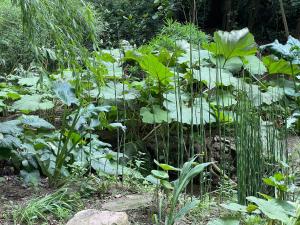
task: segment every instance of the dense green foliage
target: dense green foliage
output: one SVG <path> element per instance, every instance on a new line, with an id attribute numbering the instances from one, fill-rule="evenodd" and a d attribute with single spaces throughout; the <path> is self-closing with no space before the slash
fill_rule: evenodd
<path id="1" fill-rule="evenodd" d="M 256 219 L 273 224 L 279 221 L 286 224 L 297 222 L 297 203 L 290 203 L 285 200 L 298 201 L 296 182 L 299 171 L 291 171 L 288 166 L 290 153 L 287 144 L 288 132 L 299 134 L 300 78 L 300 41 L 290 36 L 286 44 L 277 42 L 259 46 L 248 28 L 230 31 L 215 31 L 212 39 L 192 23 L 182 24 L 171 19 L 161 20 L 178 15 L 175 7 L 189 7 L 189 20 L 196 23 L 198 17 L 193 7 L 206 1 L 194 1 L 194 5 L 179 1 L 97 1 L 86 3 L 80 0 L 27 1 L 13 0 L 14 7 L 7 0 L 2 6 L 13 7 L 14 11 L 2 11 L 6 17 L 17 15 L 18 21 L 8 28 L 9 21 L 0 19 L 0 28 L 5 31 L 0 46 L 4 51 L 0 54 L 7 66 L 2 70 L 8 72 L 0 80 L 0 160 L 10 161 L 22 177 L 26 185 L 38 186 L 42 176 L 47 177 L 51 187 L 61 186 L 80 171 L 80 176 L 95 174 L 106 179 L 129 179 L 142 185 L 156 184 L 157 193 L 157 212 L 154 216 L 154 223 L 172 225 L 202 202 L 198 199 L 180 200 L 185 190 L 190 188 L 193 195 L 193 184 L 199 185 L 200 197 L 208 196 L 217 190 L 221 201 L 231 195 L 231 199 L 239 203 L 222 204 L 224 208 L 242 213 L 239 217 L 215 220 L 208 224 L 238 224 L 254 215 Z M 77 206 L 67 192 L 60 191 L 45 198 L 34 200 L 20 214 L 15 213 L 16 221 L 30 223 L 35 214 L 53 213 L 55 217 L 65 217 Z M 103 18 L 107 31 L 100 32 Z M 99 39 L 107 49 L 99 49 Z M 13 71 L 15 61 L 22 65 Z M 226 30 L 232 21 L 226 19 Z M 19 44 L 14 48 L 8 48 L 14 42 Z M 28 66 L 33 60 L 37 65 Z M 23 50 L 21 43 L 28 44 Z M 39 35 L 44 32 L 48 38 Z M 29 57 L 23 58 L 23 52 Z M 133 32 L 136 36 L 131 39 Z"/>
<path id="2" fill-rule="evenodd" d="M 155 17 L 156 9 L 153 1 L 141 0 L 114 0 L 110 1 L 100 0 L 90 0 L 95 6 L 98 11 L 102 16 L 105 22 L 106 31 L 100 35 L 102 42 L 102 46 L 118 46 L 120 41 L 125 40 L 135 43 L 140 44 L 144 43 L 152 37 L 158 32 L 161 27 L 163 23 L 163 17 L 159 16 Z"/>
<path id="3" fill-rule="evenodd" d="M 50 137 L 47 133 L 55 128 L 39 117 L 27 117 L 24 123 L 24 116 L 12 121 L 3 123 L 1 131 L 3 135 L 1 141 L 4 155 L 21 157 L 14 149 L 13 145 L 19 143 L 19 148 L 26 152 L 30 149 L 35 162 L 26 164 L 25 171 L 30 172 L 41 167 L 42 173 L 50 177 L 58 178 L 61 174 L 65 177 L 68 173 L 68 164 L 78 163 L 78 157 L 83 154 L 81 148 L 86 148 L 87 158 L 80 160 L 80 164 L 85 167 L 90 167 L 96 170 L 109 171 L 110 174 L 120 173 L 118 166 L 118 156 L 110 158 L 111 169 L 106 161 L 93 162 L 92 157 L 94 143 L 100 136 L 93 134 L 93 140 L 85 141 L 86 137 L 95 130 L 99 131 L 114 127 L 124 128 L 119 122 L 120 118 L 126 115 L 127 137 L 131 144 L 136 145 L 140 135 L 146 134 L 136 132 L 137 125 L 143 123 L 147 126 L 154 124 L 162 124 L 161 129 L 169 129 L 168 133 L 162 133 L 163 142 L 163 154 L 159 154 L 156 148 L 151 157 L 180 165 L 189 154 L 183 153 L 181 143 L 171 148 L 168 142 L 168 135 L 180 135 L 183 142 L 192 134 L 182 135 L 175 125 L 173 128 L 168 125 L 177 122 L 182 126 L 202 126 L 206 124 L 214 124 L 221 126 L 235 122 L 240 128 L 244 123 L 245 127 L 240 134 L 245 135 L 252 130 L 263 130 L 264 125 L 258 117 L 257 123 L 250 128 L 248 120 L 254 122 L 252 114 L 248 119 L 245 113 L 253 110 L 254 115 L 263 116 L 265 108 L 272 108 L 274 103 L 284 104 L 284 87 L 279 86 L 274 87 L 267 83 L 263 84 L 258 79 L 270 66 L 266 64 L 266 69 L 260 60 L 254 56 L 256 49 L 253 37 L 247 29 L 228 33 L 215 32 L 214 41 L 203 46 L 209 50 L 199 50 L 197 46 L 191 47 L 187 41 L 181 41 L 174 58 L 165 48 L 156 54 L 151 53 L 144 48 L 126 51 L 124 56 L 116 48 L 115 52 L 103 51 L 96 54 L 93 64 L 89 64 L 88 70 L 82 72 L 65 70 L 60 74 L 53 74 L 50 78 L 44 77 L 44 85 L 43 89 L 36 87 L 39 78 L 33 73 L 23 79 L 23 74 L 10 76 L 8 82 L 2 84 L 1 96 L 2 100 L 2 112 L 7 113 L 17 111 L 25 113 L 30 113 L 35 111 L 55 109 L 57 104 L 52 104 L 53 99 L 58 99 L 65 105 L 61 119 L 60 132 L 52 132 Z M 256 148 L 261 152 L 277 154 L 280 149 L 272 150 L 270 146 L 261 150 L 261 141 L 251 142 L 261 137 L 263 142 L 264 133 L 260 131 L 250 139 L 236 134 L 238 138 L 250 142 L 237 144 L 238 153 L 244 154 L 245 147 Z M 134 67 L 138 67 L 143 78 L 129 72 L 125 81 L 122 76 L 122 61 L 130 64 L 136 62 Z M 51 163 L 35 153 L 37 147 L 46 150 Z M 254 83 L 245 83 L 246 77 L 238 77 L 243 67 L 248 73 L 248 82 L 251 78 Z M 27 126 L 38 130 L 36 134 L 28 133 L 26 140 L 22 136 L 28 132 Z M 251 185 L 260 186 L 255 182 L 245 181 L 244 187 Z M 43 144 L 45 137 L 47 142 L 52 141 L 55 147 Z M 179 73 L 173 73 L 174 65 L 179 68 Z M 111 106 L 117 107 L 118 113 L 111 111 Z M 99 105 L 90 104 L 92 99 L 96 100 Z M 37 143 L 36 135 L 40 136 L 42 142 Z M 243 167 L 246 162 L 242 161 L 236 165 Z M 199 87 L 204 88 L 205 94 L 201 93 Z M 251 160 L 246 153 L 244 160 Z M 276 143 L 278 137 L 274 137 L 272 143 Z M 241 98 L 242 92 L 246 94 L 245 99 Z M 131 104 L 130 109 L 126 109 L 126 104 Z M 258 188 L 253 187 L 252 193 L 256 192 Z M 240 179 L 244 176 L 244 172 L 240 172 Z M 220 52 L 217 46 L 223 46 Z M 262 119 L 272 121 L 270 117 Z M 177 152 L 171 158 L 172 151 Z M 240 115 L 236 120 L 234 114 Z M 176 157 L 182 156 L 180 162 Z M 97 76 L 89 76 L 93 72 Z M 284 119 L 291 115 L 285 114 Z M 42 128 L 38 123 L 45 124 Z M 203 158 L 204 162 L 211 159 Z M 101 146 L 111 146 L 105 143 Z M 48 132 L 41 133 L 41 129 Z M 250 106 L 249 111 L 245 105 Z M 252 66 L 247 66 L 250 61 Z M 189 150 L 192 155 L 191 145 Z M 190 88 L 196 84 L 196 88 Z M 241 105 L 241 111 L 237 106 Z M 61 83 L 60 79 L 66 80 Z M 130 123 L 135 124 L 133 128 Z M 155 145 L 159 144 L 157 139 Z M 101 83 L 106 80 L 106 84 Z M 247 192 L 243 192 L 244 197 Z M 38 90 L 39 95 L 35 94 Z"/>
<path id="4" fill-rule="evenodd" d="M 34 52 L 29 42 L 27 35 L 23 33 L 21 13 L 21 9 L 13 5 L 10 0 L 5 0 L 0 2 L 0 28 L 1 32 L 0 41 L 0 59 L 1 63 L 0 72 L 10 72 L 18 66 L 18 64 L 22 64 L 23 67 L 27 68 L 32 61 L 34 61 Z M 43 47 L 41 46 L 49 47 L 50 41 L 47 37 L 49 33 L 45 29 L 35 28 L 39 30 L 39 35 L 38 40 L 36 40 L 38 46 Z"/>
<path id="5" fill-rule="evenodd" d="M 34 2 L 12 1 L 6 0 L 1 2 L 0 17 L 1 39 L 1 51 L 0 55 L 1 63 L 1 72 L 10 72 L 20 64 L 27 69 L 30 63 L 34 61 L 39 65 L 49 70 L 56 70 L 58 65 L 70 64 L 71 58 L 75 58 L 82 53 L 82 47 L 91 49 L 93 47 L 93 43 L 102 31 L 103 25 L 99 16 L 95 19 L 92 5 L 88 8 L 80 1 L 75 0 L 63 1 L 63 6 L 60 1 L 49 2 L 45 1 Z M 60 17 L 66 13 L 68 9 L 69 16 Z"/>

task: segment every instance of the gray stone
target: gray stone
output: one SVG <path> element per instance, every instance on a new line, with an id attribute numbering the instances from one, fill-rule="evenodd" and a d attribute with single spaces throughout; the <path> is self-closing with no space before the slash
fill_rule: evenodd
<path id="1" fill-rule="evenodd" d="M 124 212 L 101 211 L 93 209 L 89 209 L 78 212 L 71 220 L 68 221 L 67 225 L 129 225 L 128 217 L 126 213 Z"/>
<path id="2" fill-rule="evenodd" d="M 103 204 L 102 207 L 105 210 L 116 211 L 114 212 L 121 211 L 133 210 L 138 209 L 145 208 L 151 204 L 152 198 L 150 195 L 142 195 L 136 194 L 134 195 L 128 195 L 115 199 L 109 201 Z"/>

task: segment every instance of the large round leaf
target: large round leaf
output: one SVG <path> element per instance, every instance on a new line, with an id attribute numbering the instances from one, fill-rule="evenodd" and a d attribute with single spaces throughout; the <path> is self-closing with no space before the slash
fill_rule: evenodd
<path id="1" fill-rule="evenodd" d="M 287 202 L 274 199 L 270 200 L 266 200 L 258 198 L 253 196 L 246 197 L 248 201 L 255 203 L 258 207 L 267 217 L 271 219 L 280 221 L 284 223 L 288 223 L 289 221 L 289 216 L 291 215 L 295 215 L 295 209 L 292 205 L 287 203 Z"/>
<path id="2" fill-rule="evenodd" d="M 210 90 L 218 85 L 229 86 L 231 85 L 236 86 L 238 82 L 238 79 L 233 76 L 232 73 L 227 70 L 223 69 L 219 69 L 208 67 L 200 67 L 200 70 L 193 70 L 193 78 L 197 80 L 205 83 Z"/>
<path id="3" fill-rule="evenodd" d="M 245 58 L 246 62 L 244 66 L 247 71 L 249 71 L 250 74 L 255 75 L 262 75 L 268 71 L 263 63 L 257 56 L 253 55 L 251 56 L 245 56 Z"/>
<path id="4" fill-rule="evenodd" d="M 289 35 L 288 40 L 285 45 L 281 44 L 278 40 L 276 40 L 272 43 L 265 45 L 264 45 L 259 48 L 264 49 L 268 49 L 272 51 L 275 54 L 280 57 L 282 57 L 287 60 L 292 62 L 294 64 L 300 64 L 300 42 L 299 40 L 294 38 L 291 35 L 290 37 Z"/>
<path id="5" fill-rule="evenodd" d="M 144 107 L 143 106 L 140 110 L 140 115 L 142 116 L 142 120 L 144 123 L 148 123 L 150 124 L 166 122 L 171 122 L 171 119 L 167 111 L 161 109 L 160 106 L 156 105 L 152 106 L 152 108 Z"/>
<path id="6" fill-rule="evenodd" d="M 240 223 L 238 219 L 232 218 L 219 218 L 221 219 L 216 219 L 212 221 L 208 222 L 208 224 L 206 225 L 239 225 Z"/>
<path id="7" fill-rule="evenodd" d="M 164 106 L 169 110 L 169 115 L 173 120 L 181 123 L 188 124 L 198 125 L 213 122 L 215 122 L 215 118 L 211 114 L 212 110 L 210 110 L 210 107 L 208 102 L 203 98 L 196 98 L 194 99 L 193 108 L 189 105 L 189 101 L 187 96 L 183 95 L 182 94 L 179 100 L 179 94 L 175 95 L 175 93 L 170 93 L 166 95 L 165 96 Z"/>
<path id="8" fill-rule="evenodd" d="M 124 99 L 127 100 L 132 100 L 137 98 L 140 94 L 134 89 L 130 89 L 128 85 L 127 84 L 119 83 L 114 84 L 114 82 L 109 82 L 104 87 L 99 90 L 100 89 L 95 89 L 90 92 L 91 96 L 97 98 L 95 97 L 100 97 L 104 99 L 109 101 L 120 100 Z"/>
<path id="9" fill-rule="evenodd" d="M 230 32 L 224 31 L 218 31 L 214 33 L 214 42 L 209 44 L 204 45 L 204 49 L 205 48 L 211 52 L 216 56 L 223 56 L 227 60 L 234 57 L 240 57 L 255 54 L 257 50 L 253 35 L 249 32 L 248 28 L 243 28 L 245 29 L 238 30 L 234 30 Z"/>
<path id="10" fill-rule="evenodd" d="M 287 61 L 283 59 L 279 59 L 279 60 L 271 56 L 265 56 L 267 57 L 263 57 L 263 62 L 266 67 L 267 67 L 269 75 L 270 74 L 279 74 L 294 75 L 294 76 L 299 74 L 300 73 L 300 69 L 298 65 L 292 65 Z"/>
<path id="11" fill-rule="evenodd" d="M 51 109 L 55 106 L 54 105 L 51 100 L 50 102 L 48 99 L 44 98 L 46 96 L 36 94 L 34 95 L 25 95 L 19 100 L 13 103 L 12 107 L 14 110 L 27 111 L 31 112 L 39 110 L 46 110 Z"/>
<path id="12" fill-rule="evenodd" d="M 49 129 L 51 130 L 56 128 L 51 124 L 45 120 L 39 117 L 40 116 L 30 115 L 23 115 L 20 117 L 19 118 L 24 125 L 27 125 L 34 128 L 43 129 Z"/>
<path id="13" fill-rule="evenodd" d="M 69 83 L 64 81 L 59 81 L 55 83 L 53 89 L 57 97 L 65 104 L 69 106 L 71 106 L 71 104 L 78 104 L 79 102 L 74 93 Z"/>

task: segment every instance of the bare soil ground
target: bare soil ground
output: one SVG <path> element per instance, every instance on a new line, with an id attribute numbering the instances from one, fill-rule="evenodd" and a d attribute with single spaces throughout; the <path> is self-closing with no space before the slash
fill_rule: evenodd
<path id="1" fill-rule="evenodd" d="M 0 176 L 0 225 L 10 225 L 14 224 L 11 213 L 16 206 L 25 206 L 28 201 L 34 198 L 44 196 L 55 191 L 55 189 L 49 188 L 47 179 L 43 179 L 37 188 L 24 186 L 23 182 L 19 176 L 15 175 L 8 175 L 6 176 Z M 149 197 L 149 194 L 142 193 L 138 193 L 127 187 L 128 188 L 122 186 L 114 185 L 107 190 L 107 192 L 100 195 L 95 195 L 83 200 L 84 209 L 95 209 L 102 210 L 104 205 L 128 199 L 128 195 L 143 195 Z M 153 201 L 152 204 L 145 205 L 134 209 L 124 209 L 129 216 L 131 223 L 135 225 L 144 225 L 153 224 L 151 220 L 152 216 L 156 212 Z M 291 165 L 298 165 L 299 169 L 300 157 L 300 136 L 290 136 L 288 139 L 288 146 L 291 157 Z M 51 217 L 50 214 L 48 224 L 51 225 L 61 225 L 66 223 L 66 221 L 57 221 Z M 211 212 L 206 212 L 207 216 L 202 220 L 207 222 L 212 217 L 220 212 Z M 190 224 L 187 220 L 184 224 Z"/>
<path id="2" fill-rule="evenodd" d="M 56 190 L 49 187 L 46 179 L 43 179 L 39 187 L 27 187 L 23 185 L 21 178 L 15 175 L 11 176 L 7 176 L 1 177 L 0 186 L 0 225 L 13 225 L 14 223 L 11 213 L 18 206 L 25 206 L 28 201 L 32 199 L 37 197 L 41 197 L 51 193 Z M 132 224 L 141 225 L 145 225 L 152 224 L 151 217 L 154 212 L 151 204 L 139 205 L 139 207 L 133 207 L 132 201 L 126 197 L 127 195 L 132 196 L 136 195 L 143 199 L 143 194 L 137 194 L 123 187 L 117 185 L 110 188 L 107 193 L 105 193 L 102 195 L 95 195 L 85 199 L 81 199 L 83 200 L 84 209 L 91 209 L 106 210 L 102 208 L 104 204 L 114 204 L 114 202 L 122 201 L 125 207 L 123 211 L 127 213 Z M 48 225 L 61 225 L 66 223 L 68 221 L 57 221 L 49 215 Z M 128 201 L 129 208 L 126 208 L 126 199 L 131 201 Z M 148 200 L 150 195 L 147 195 Z M 136 198 L 135 201 L 139 201 Z"/>

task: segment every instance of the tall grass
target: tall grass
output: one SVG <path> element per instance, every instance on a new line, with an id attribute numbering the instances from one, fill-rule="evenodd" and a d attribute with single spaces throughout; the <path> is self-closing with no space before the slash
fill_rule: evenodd
<path id="1" fill-rule="evenodd" d="M 71 216 L 73 212 L 75 212 L 82 207 L 81 202 L 79 196 L 73 195 L 75 194 L 70 194 L 68 189 L 62 188 L 55 192 L 46 196 L 37 198 L 30 201 L 25 206 L 16 208 L 13 213 L 14 221 L 18 224 L 36 224 L 48 221 L 48 216 L 54 217 L 55 219 L 62 220 L 66 219 Z"/>
<path id="2" fill-rule="evenodd" d="M 256 109 L 245 95 L 244 93 L 241 93 L 237 107 L 235 130 L 236 135 L 235 139 L 237 155 L 237 173 L 238 193 L 238 197 L 239 203 L 244 204 L 246 203 L 246 196 L 255 196 L 261 190 L 263 173 L 263 165 L 264 165 L 262 144 L 261 135 L 260 116 Z M 242 87 L 247 93 L 251 95 L 251 89 L 246 91 L 246 87 Z"/>

